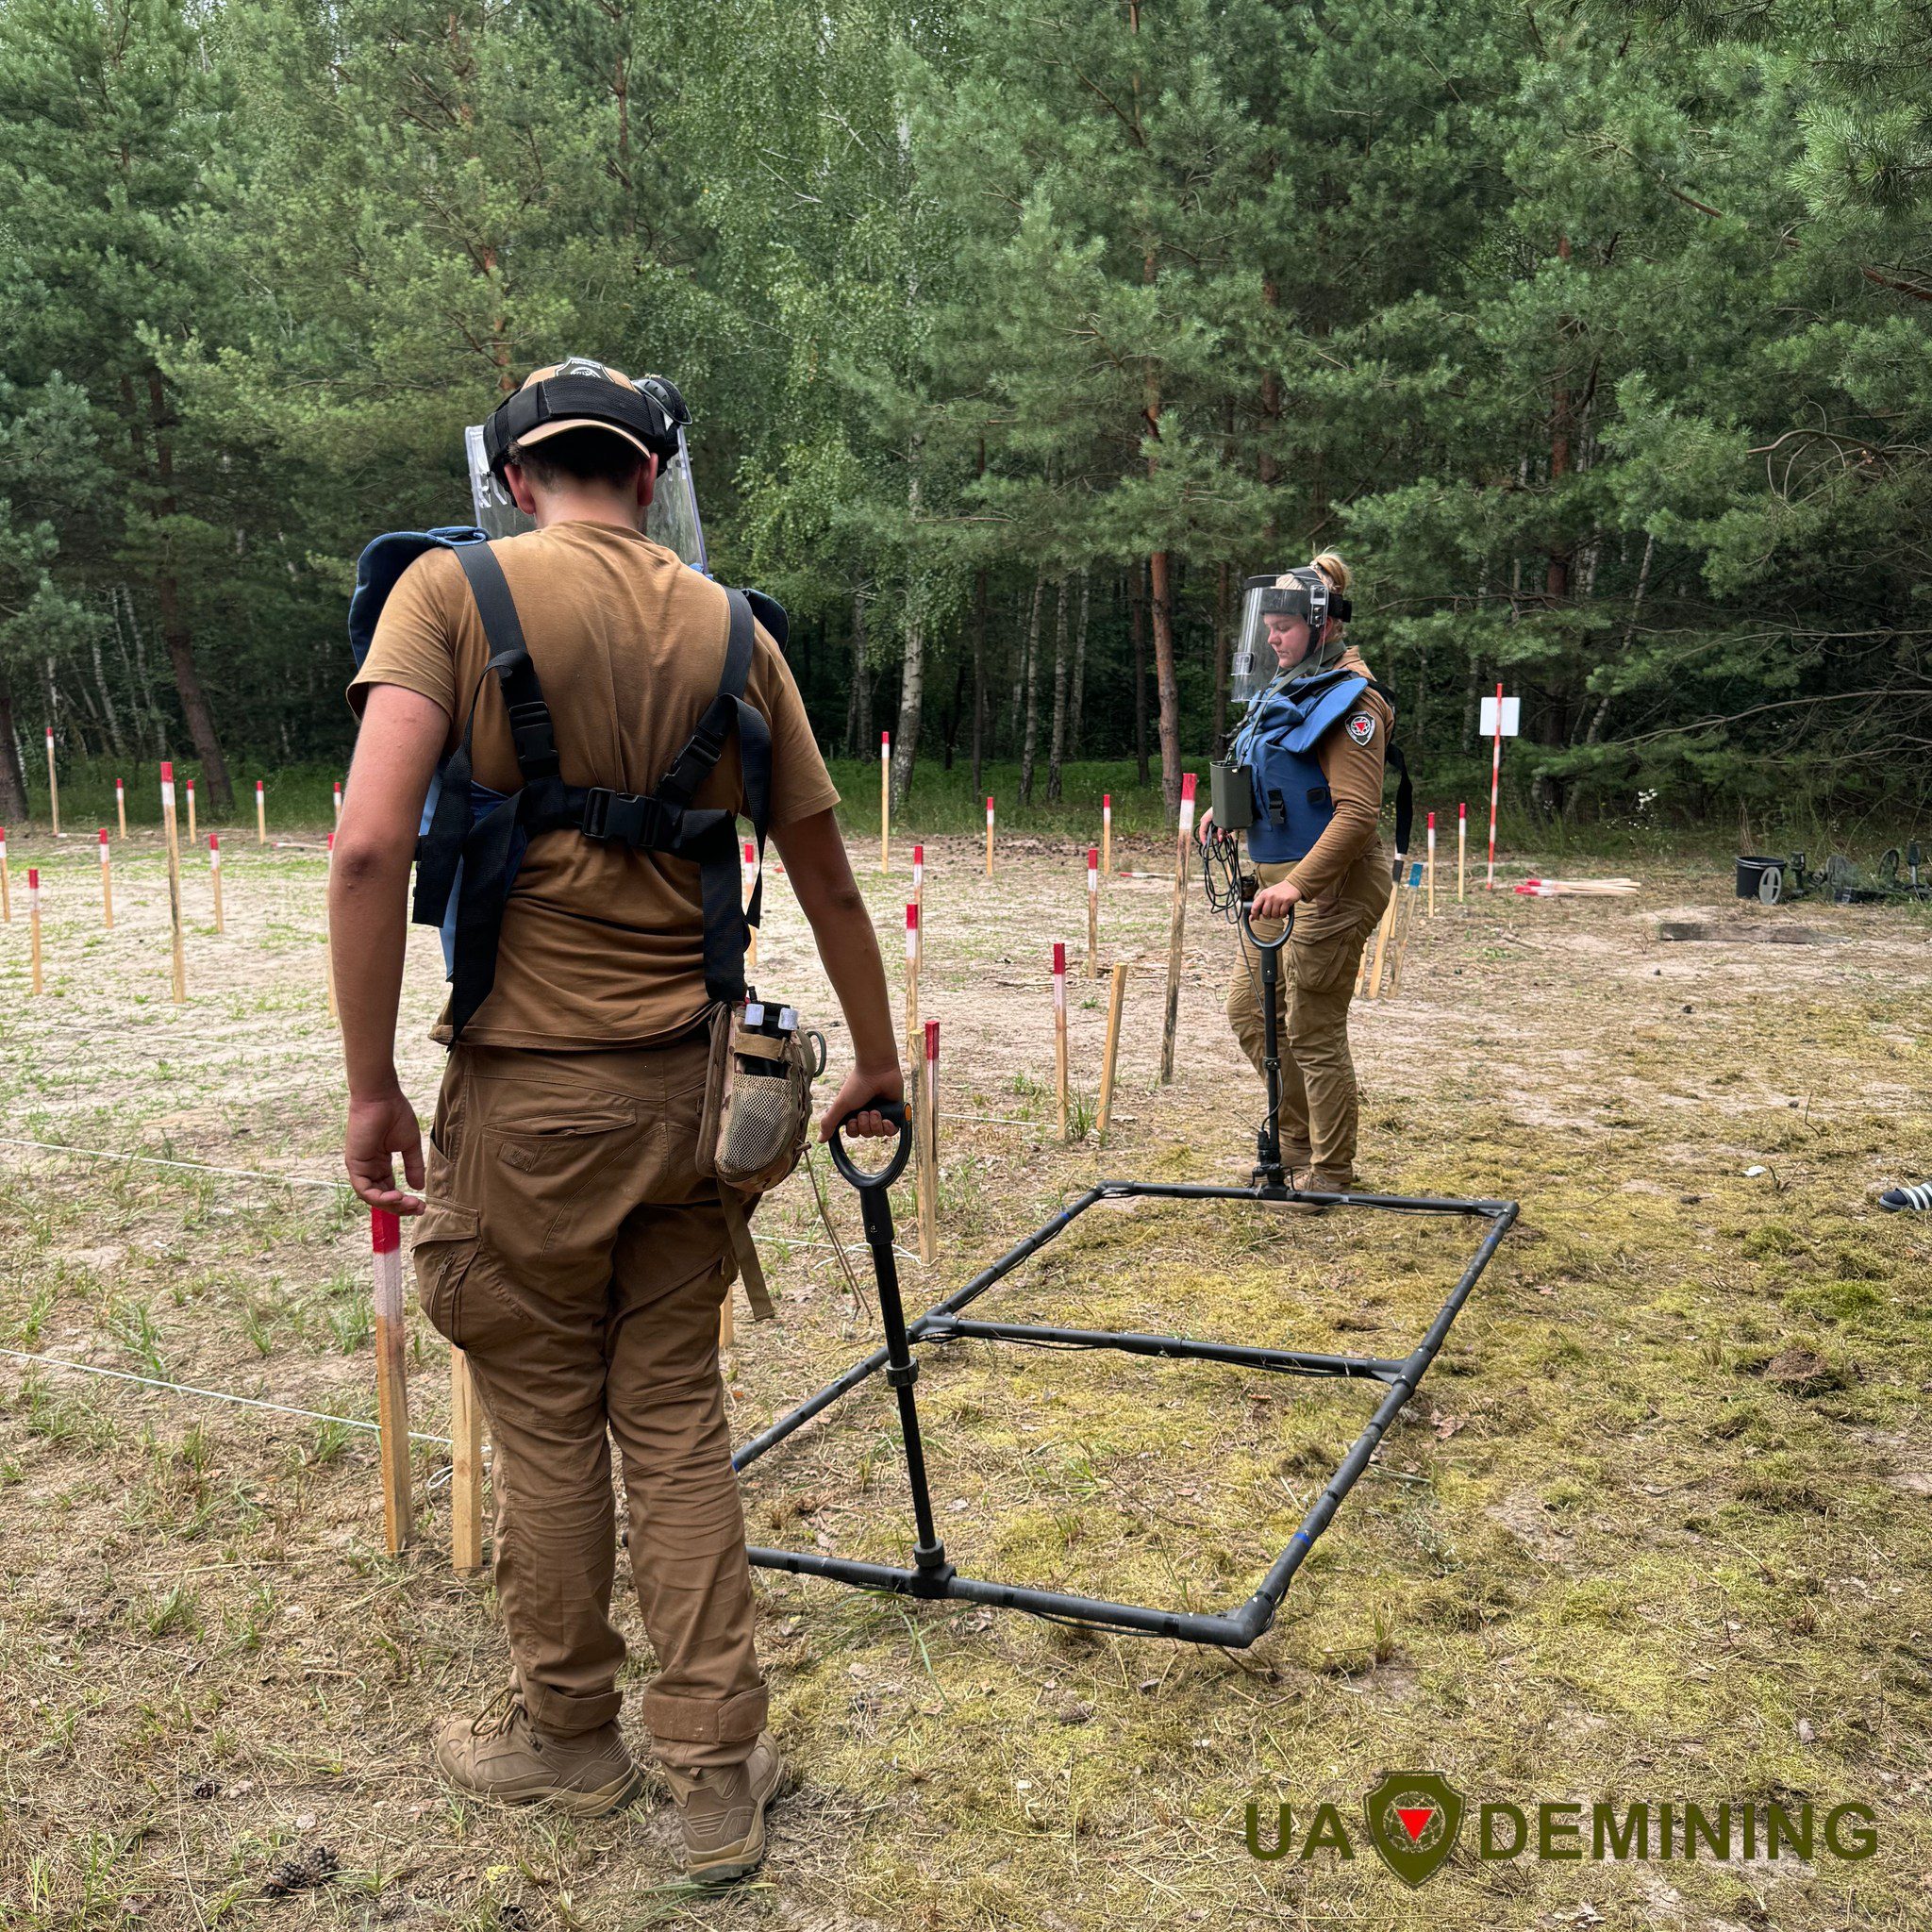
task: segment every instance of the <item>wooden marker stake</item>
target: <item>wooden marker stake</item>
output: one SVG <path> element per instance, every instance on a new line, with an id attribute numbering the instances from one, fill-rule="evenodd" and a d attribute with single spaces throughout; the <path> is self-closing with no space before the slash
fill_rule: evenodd
<path id="1" fill-rule="evenodd" d="M 483 1569 L 482 1528 L 482 1477 L 481 1410 L 464 1352 L 454 1348 L 451 1353 L 451 1437 L 452 1565 L 458 1575 L 473 1576 Z M 728 1311 L 731 1305 L 728 1292 L 724 1307 Z"/>
<path id="2" fill-rule="evenodd" d="M 188 838 L 191 847 L 198 841 L 195 781 L 189 779 L 185 781 L 185 787 L 188 820 Z"/>
<path id="3" fill-rule="evenodd" d="M 29 867 L 27 875 L 30 933 L 31 974 L 30 991 L 37 995 L 43 991 L 41 898 L 38 868 Z"/>
<path id="4" fill-rule="evenodd" d="M 1187 885 L 1195 810 L 1196 776 L 1191 773 L 1183 775 L 1179 826 L 1176 843 L 1174 882 L 1171 911 L 1170 936 L 1159 1077 L 1162 1085 L 1173 1083 L 1178 1012 Z"/>
<path id="5" fill-rule="evenodd" d="M 106 827 L 100 827 L 98 835 L 98 846 L 105 928 L 111 930 L 113 925 L 113 916 L 108 834 Z"/>
<path id="6" fill-rule="evenodd" d="M 1128 969 L 1126 962 L 1117 962 L 1112 969 L 1097 1124 L 1099 1145 L 1106 1146 L 1109 1128 L 1115 1079 L 1116 1064 Z"/>
<path id="7" fill-rule="evenodd" d="M 924 854 L 923 841 L 914 844 L 912 864 L 913 902 L 919 912 L 918 966 L 923 974 L 924 933 L 924 929 L 923 897 Z"/>
<path id="8" fill-rule="evenodd" d="M 326 1008 L 330 1023 L 340 1027 L 340 1015 L 333 976 L 332 943 L 327 908 L 327 891 L 332 874 L 332 853 L 335 834 L 331 832 L 326 838 L 327 866 L 325 873 L 325 890 L 324 928 Z"/>
<path id="9" fill-rule="evenodd" d="M 166 851 L 171 925 L 173 998 L 177 1004 L 186 1001 L 185 962 L 182 929 L 180 859 L 173 764 L 163 760 L 160 766 L 160 786 Z"/>
<path id="10" fill-rule="evenodd" d="M 117 777 L 115 784 L 118 824 L 118 836 L 124 842 L 127 837 L 125 791 L 125 781 Z"/>
<path id="11" fill-rule="evenodd" d="M 45 729 L 45 746 L 50 795 L 50 807 L 53 835 L 57 838 L 61 836 L 60 830 L 55 753 L 54 731 L 49 724 Z"/>
<path id="12" fill-rule="evenodd" d="M 1427 916 L 1433 920 L 1435 912 L 1435 864 L 1436 843 L 1436 814 L 1432 811 L 1427 814 L 1427 853 L 1426 871 Z"/>
<path id="13" fill-rule="evenodd" d="M 993 874 L 993 846 L 995 813 L 994 797 L 989 794 L 986 801 L 985 874 L 990 879 Z"/>
<path id="14" fill-rule="evenodd" d="M 881 837 L 880 858 L 881 873 L 885 873 L 889 868 L 891 801 L 891 736 L 889 731 L 881 731 Z"/>
<path id="15" fill-rule="evenodd" d="M 1111 806 L 1110 793 L 1103 793 L 1103 806 L 1102 871 L 1106 876 L 1113 876 L 1112 848 Z"/>
<path id="16" fill-rule="evenodd" d="M 1467 829 L 1467 804 L 1463 801 L 1458 808 L 1457 899 L 1459 904 L 1465 901 L 1465 881 Z"/>
<path id="17" fill-rule="evenodd" d="M 10 901 L 10 881 L 7 852 L 6 833 L 4 826 L 0 826 L 0 920 L 9 924 L 11 919 Z"/>
<path id="18" fill-rule="evenodd" d="M 256 797 L 258 823 L 258 841 L 260 846 L 266 846 L 265 808 L 265 793 L 264 781 L 258 778 L 256 782 Z"/>
<path id="19" fill-rule="evenodd" d="M 1423 896 L 1422 881 L 1418 875 L 1424 869 L 1418 864 L 1411 866 L 1405 894 L 1407 903 L 1398 926 L 1394 955 L 1391 967 L 1387 991 L 1391 998 L 1398 989 L 1416 916 L 1416 904 Z"/>
<path id="20" fill-rule="evenodd" d="M 939 1022 L 927 1020 L 924 1026 L 924 1062 L 920 1117 L 922 1185 L 918 1200 L 919 1248 L 922 1263 L 930 1267 L 936 1259 L 937 1237 L 937 1197 L 939 1185 L 937 1071 Z"/>
<path id="21" fill-rule="evenodd" d="M 413 1517 L 405 1351 L 406 1340 L 398 1216 L 379 1209 L 371 1209 L 380 1469 L 385 1542 L 389 1555 L 398 1555 L 410 1540 Z"/>
<path id="22" fill-rule="evenodd" d="M 218 833 L 210 832 L 208 839 L 215 928 L 218 934 L 225 932 L 225 920 L 222 883 L 221 855 Z"/>
<path id="23" fill-rule="evenodd" d="M 1069 1134 L 1068 1043 L 1066 1000 L 1066 962 L 1064 942 L 1055 941 L 1053 947 L 1053 986 L 1058 1125 L 1059 1138 L 1064 1143 Z"/>
<path id="24" fill-rule="evenodd" d="M 1406 870 L 1407 852 L 1397 852 L 1394 858 L 1391 894 L 1377 931 L 1373 966 L 1369 980 L 1368 998 L 1373 1001 L 1379 998 L 1387 962 L 1389 943 L 1397 915 L 1403 877 Z"/>
<path id="25" fill-rule="evenodd" d="M 924 1158 L 923 1072 L 923 1037 L 919 1014 L 919 974 L 920 953 L 919 907 L 909 900 L 906 907 L 905 941 L 905 1033 L 908 1065 L 908 1101 L 912 1127 L 912 1165 L 917 1216 L 923 1220 L 927 1210 L 926 1199 L 931 1187 Z"/>
<path id="26" fill-rule="evenodd" d="M 1088 928 L 1086 976 L 1091 982 L 1098 977 L 1097 950 L 1097 920 L 1099 900 L 1100 857 L 1098 848 L 1090 847 L 1087 855 Z"/>

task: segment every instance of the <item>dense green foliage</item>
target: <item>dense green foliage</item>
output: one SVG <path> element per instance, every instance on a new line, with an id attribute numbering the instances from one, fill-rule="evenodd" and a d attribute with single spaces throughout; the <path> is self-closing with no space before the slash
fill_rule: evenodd
<path id="1" fill-rule="evenodd" d="M 1924 0 L 1150 0 L 1138 4 L 572 0 L 0 0 L 0 813 L 19 814 L 45 716 L 70 758 L 192 755 L 219 801 L 222 750 L 249 768 L 340 759 L 348 741 L 341 619 L 357 551 L 374 531 L 465 516 L 459 432 L 530 366 L 574 351 L 674 375 L 695 406 L 695 453 L 719 574 L 770 587 L 793 609 L 792 658 L 828 748 L 858 754 L 891 727 L 901 786 L 915 760 L 1013 759 L 1025 792 L 1051 802 L 1067 758 L 1131 757 L 1168 786 L 1209 749 L 1239 578 L 1339 547 L 1360 570 L 1355 636 L 1402 703 L 1404 738 L 1439 783 L 1476 776 L 1475 698 L 1499 679 L 1524 695 L 1524 808 L 1565 820 L 1792 808 L 1913 819 L 1926 805 L 1932 692 L 1924 589 L 1932 528 L 1932 8 Z"/>

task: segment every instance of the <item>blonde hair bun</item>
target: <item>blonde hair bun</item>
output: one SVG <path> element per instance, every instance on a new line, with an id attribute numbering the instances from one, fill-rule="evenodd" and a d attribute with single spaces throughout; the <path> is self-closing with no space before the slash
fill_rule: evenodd
<path id="1" fill-rule="evenodd" d="M 1336 591 L 1345 593 L 1351 588 L 1353 574 L 1351 567 L 1337 553 L 1325 552 L 1312 558 L 1312 566 L 1323 574 Z"/>

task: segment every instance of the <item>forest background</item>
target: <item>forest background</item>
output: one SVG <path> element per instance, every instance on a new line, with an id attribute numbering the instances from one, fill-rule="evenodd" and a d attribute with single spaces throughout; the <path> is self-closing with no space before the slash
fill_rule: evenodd
<path id="1" fill-rule="evenodd" d="M 1298 7 L 1257 0 L 0 0 L 0 823 L 26 814 L 46 723 L 70 767 L 180 756 L 219 812 L 244 772 L 341 769 L 350 741 L 343 614 L 358 549 L 379 530 L 468 520 L 460 435 L 532 366 L 574 352 L 671 375 L 685 390 L 714 568 L 789 605 L 792 662 L 827 750 L 862 757 L 891 730 L 896 788 L 943 770 L 962 805 L 991 776 L 1044 810 L 1074 758 L 1111 759 L 1152 820 L 1226 721 L 1225 671 L 1241 577 L 1337 547 L 1359 567 L 1354 635 L 1401 704 L 1400 738 L 1441 785 L 1488 775 L 1475 707 L 1499 679 L 1524 697 L 1516 808 L 1550 825 L 1827 821 L 1909 830 L 1931 797 L 1932 7 L 1926 0 L 1360 0 Z"/>

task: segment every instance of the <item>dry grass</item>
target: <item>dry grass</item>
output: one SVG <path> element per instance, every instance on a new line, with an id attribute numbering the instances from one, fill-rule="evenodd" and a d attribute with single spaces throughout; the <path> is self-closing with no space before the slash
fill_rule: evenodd
<path id="1" fill-rule="evenodd" d="M 1392 1189 L 1520 1196 L 1525 1212 L 1424 1388 L 1254 1651 L 1227 1656 L 760 1575 L 775 1722 L 800 1773 L 761 1882 L 722 1901 L 679 1886 L 661 1799 L 596 1824 L 475 1809 L 440 1788 L 424 1758 L 428 1722 L 495 1689 L 505 1654 L 489 1592 L 450 1577 L 441 1450 L 418 1444 L 419 1545 L 399 1563 L 382 1556 L 372 1440 L 350 1429 L 0 1362 L 0 1925 L 11 1932 L 120 1926 L 726 1926 L 1114 1927 L 1920 1926 L 1932 1907 L 1926 1747 L 1932 1731 L 1931 1231 L 1869 1206 L 1874 1181 L 1932 1163 L 1924 1000 L 1928 926 L 1889 910 L 1803 910 L 1846 941 L 1820 949 L 1658 945 L 1658 915 L 1728 906 L 1717 878 L 1657 874 L 1641 902 L 1447 904 L 1414 943 L 1402 998 L 1357 1013 L 1369 1174 Z M 341 1087 L 322 994 L 319 853 L 228 854 L 228 935 L 215 940 L 193 876 L 190 1007 L 167 1002 L 164 896 L 151 839 L 118 863 L 116 932 L 101 934 L 93 853 L 13 838 L 16 923 L 0 936 L 0 1038 L 8 1135 L 327 1176 Z M 967 1342 L 936 1358 L 920 1386 L 944 1534 L 961 1568 L 1144 1600 L 1219 1608 L 1246 1595 L 1370 1407 L 1362 1389 Z M 904 1269 L 908 1299 L 937 1298 L 1101 1173 L 1221 1179 L 1243 1172 L 1259 1096 L 1218 1017 L 1229 939 L 1192 901 L 1179 1080 L 1155 1082 L 1166 886 L 1109 887 L 1105 944 L 1139 959 L 1112 1149 L 1053 1144 L 1048 941 L 1085 940 L 1082 852 L 1011 842 L 991 888 L 967 840 L 928 845 L 926 1016 L 941 1019 L 947 1105 L 1022 1122 L 949 1126 L 940 1266 Z M 0 1343 L 367 1419 L 373 1413 L 361 1225 L 335 1194 L 0 1149 Z M 1158 1208 L 1096 1209 L 991 1299 L 988 1311 L 1398 1354 L 1415 1339 L 1473 1242 L 1471 1225 Z M 1870 1801 L 1882 1837 L 1867 1864 L 1455 1865 L 1411 1895 L 1371 1857 L 1257 1863 L 1242 1845 L 1245 1804 L 1334 1799 L 1350 1821 L 1384 1768 L 1422 1764 L 1479 1798 Z M 909 1541 L 884 1394 L 870 1389 L 752 1473 L 746 1503 L 753 1539 L 902 1559 Z M 729 1380 L 747 1434 L 872 1341 L 820 1248 L 779 1259 L 783 1331 L 741 1329 Z M 780 886 L 762 977 L 815 1013 L 827 1002 L 797 910 Z M 438 982 L 424 933 L 408 987 L 405 1079 L 426 1112 L 441 1054 L 423 1039 Z M 50 996 L 25 1001 L 25 856 L 46 865 Z M 1076 1086 L 1094 1091 L 1104 1003 L 1076 979 L 1071 1003 Z M 441 1344 L 416 1323 L 415 1426 L 443 1427 Z M 860 848 L 861 874 L 889 936 L 907 886 Z M 802 1176 L 760 1216 L 771 1232 L 815 1233 Z"/>

